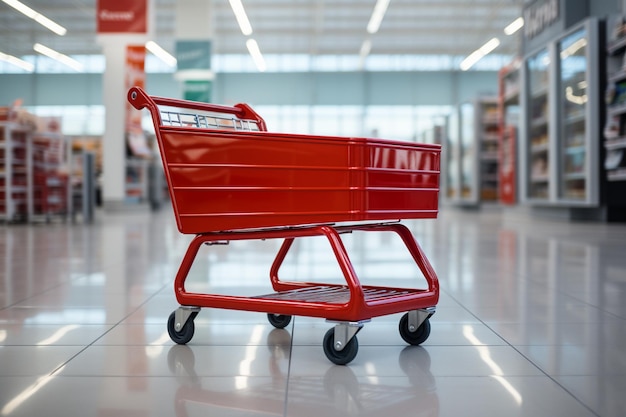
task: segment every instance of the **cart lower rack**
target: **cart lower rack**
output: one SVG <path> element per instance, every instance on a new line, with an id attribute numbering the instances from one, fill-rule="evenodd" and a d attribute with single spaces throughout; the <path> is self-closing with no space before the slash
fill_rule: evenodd
<path id="1" fill-rule="evenodd" d="M 431 318 L 440 295 L 437 277 L 427 258 L 407 227 L 397 221 L 404 219 L 436 218 L 438 209 L 440 146 L 376 139 L 284 134 L 267 131 L 264 120 L 247 105 L 224 106 L 149 96 L 142 89 L 134 87 L 128 92 L 128 100 L 137 109 L 148 108 L 152 117 L 178 228 L 181 233 L 197 235 L 190 243 L 175 279 L 175 295 L 181 306 L 168 317 L 168 333 L 177 344 L 187 344 L 194 335 L 194 319 L 202 308 L 217 308 L 263 312 L 274 327 L 282 328 L 288 325 L 292 316 L 321 317 L 335 324 L 323 338 L 323 349 L 328 359 L 336 364 L 347 364 L 356 357 L 358 349 L 357 332 L 373 317 L 404 312 L 399 324 L 400 335 L 408 344 L 419 345 L 429 337 Z M 185 282 L 201 245 L 219 242 L 258 239 L 284 239 L 269 272 L 273 293 L 249 297 L 187 292 Z M 353 231 L 374 232 L 393 232 L 400 237 L 426 280 L 426 289 L 412 289 L 361 285 L 339 235 Z M 321 235 L 328 240 L 345 280 L 345 285 L 280 280 L 279 270 L 295 239 Z"/>

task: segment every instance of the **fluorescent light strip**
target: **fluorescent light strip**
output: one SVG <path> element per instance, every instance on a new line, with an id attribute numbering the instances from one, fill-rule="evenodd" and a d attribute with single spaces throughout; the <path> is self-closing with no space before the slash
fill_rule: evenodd
<path id="1" fill-rule="evenodd" d="M 516 19 L 507 26 L 504 29 L 504 33 L 509 36 L 514 34 L 515 33 L 524 26 L 524 19 L 521 17 L 519 17 Z"/>
<path id="2" fill-rule="evenodd" d="M 492 38 L 482 46 L 479 49 L 485 56 L 497 48 L 500 44 L 500 42 L 498 38 Z"/>
<path id="3" fill-rule="evenodd" d="M 252 57 L 255 64 L 257 68 L 260 72 L 264 72 L 266 69 L 266 64 L 258 46 L 257 42 L 251 38 L 246 41 L 246 45 L 250 54 Z"/>
<path id="4" fill-rule="evenodd" d="M 0 60 L 4 61 L 16 66 L 25 70 L 25 71 L 32 72 L 34 71 L 34 65 L 25 61 L 22 60 L 14 56 L 10 55 L 0 52 Z"/>
<path id="5" fill-rule="evenodd" d="M 461 70 L 465 71 L 469 69 L 484 57 L 490 53 L 500 45 L 500 41 L 496 38 L 492 38 L 492 39 L 466 57 L 461 63 L 460 66 Z"/>
<path id="6" fill-rule="evenodd" d="M 372 44 L 370 39 L 367 39 L 363 41 L 363 42 L 360 49 L 360 54 L 361 60 L 370 54 Z"/>
<path id="7" fill-rule="evenodd" d="M 83 71 L 83 65 L 79 62 L 73 59 L 68 56 L 58 52 L 54 50 L 39 43 L 36 43 L 33 47 L 34 50 L 39 53 L 49 57 L 63 64 L 72 68 L 77 71 Z"/>
<path id="8" fill-rule="evenodd" d="M 229 0 L 230 4 L 240 28 L 240 29 L 244 36 L 249 36 L 253 33 L 252 28 L 247 16 L 241 0 Z"/>
<path id="9" fill-rule="evenodd" d="M 367 40 L 364 40 L 361 46 L 359 54 L 360 55 L 359 64 L 359 70 L 363 70 L 365 66 L 365 61 L 367 57 L 370 53 L 372 44 L 370 39 L 365 39 Z"/>
<path id="10" fill-rule="evenodd" d="M 168 65 L 172 67 L 177 66 L 177 59 L 156 43 L 153 41 L 148 41 L 146 44 L 146 49 L 156 56 Z"/>
<path id="11" fill-rule="evenodd" d="M 378 0 L 375 6 L 368 24 L 367 29 L 368 33 L 372 34 L 376 33 L 379 29 L 386 12 L 390 0 Z"/>
<path id="12" fill-rule="evenodd" d="M 45 16 L 34 10 L 17 0 L 2 0 L 3 2 L 12 7 L 26 16 L 34 20 L 38 23 L 55 33 L 61 36 L 65 35 L 67 31 L 64 27 L 58 24 Z"/>

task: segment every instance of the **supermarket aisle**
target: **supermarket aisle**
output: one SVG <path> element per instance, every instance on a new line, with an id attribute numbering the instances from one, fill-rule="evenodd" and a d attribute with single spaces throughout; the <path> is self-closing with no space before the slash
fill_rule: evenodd
<path id="1" fill-rule="evenodd" d="M 298 317 L 284 330 L 273 329 L 263 314 L 204 309 L 196 320 L 196 334 L 188 346 L 174 346 L 164 328 L 168 315 L 177 307 L 171 282 L 190 237 L 178 235 L 169 209 L 155 214 L 105 215 L 93 226 L 0 225 L 0 416 L 218 416 L 222 415 L 333 416 L 359 415 L 372 416 L 626 416 L 626 226 L 507 221 L 496 212 L 442 211 L 439 220 L 408 222 L 438 273 L 442 287 L 441 301 L 432 322 L 432 334 L 422 347 L 407 347 L 397 332 L 398 316 L 376 318 L 358 334 L 360 349 L 357 357 L 348 367 L 333 366 L 322 353 L 321 340 L 330 325 L 323 320 Z M 190 289 L 249 295 L 269 291 L 267 271 L 279 242 L 266 240 L 206 248 L 192 271 Z M 355 234 L 346 236 L 346 244 L 363 281 L 386 285 L 413 285 L 414 267 L 392 237 Z M 323 241 L 309 240 L 297 246 L 285 264 L 286 272 L 303 278 L 330 279 L 338 274 Z"/>

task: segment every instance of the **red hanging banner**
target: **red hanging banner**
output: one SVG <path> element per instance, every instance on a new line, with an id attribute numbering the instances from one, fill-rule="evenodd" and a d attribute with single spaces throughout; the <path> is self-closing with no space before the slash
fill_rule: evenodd
<path id="1" fill-rule="evenodd" d="M 127 33 L 147 33 L 147 26 L 148 0 L 129 0 L 125 1 L 115 0 L 97 0 L 97 34 Z"/>

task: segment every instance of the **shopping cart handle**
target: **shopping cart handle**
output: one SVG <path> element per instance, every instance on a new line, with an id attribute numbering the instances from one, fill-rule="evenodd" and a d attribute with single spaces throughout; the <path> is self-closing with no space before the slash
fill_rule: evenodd
<path id="1" fill-rule="evenodd" d="M 247 104 L 239 103 L 234 106 L 229 106 L 198 102 L 153 96 L 149 96 L 142 88 L 134 86 L 128 92 L 128 100 L 136 109 L 141 110 L 146 108 L 152 113 L 153 117 L 157 117 L 160 123 L 160 118 L 158 106 L 167 106 L 185 109 L 189 109 L 224 114 L 232 114 L 241 119 L 251 120 L 256 122 L 260 131 L 266 131 L 265 121 Z"/>

